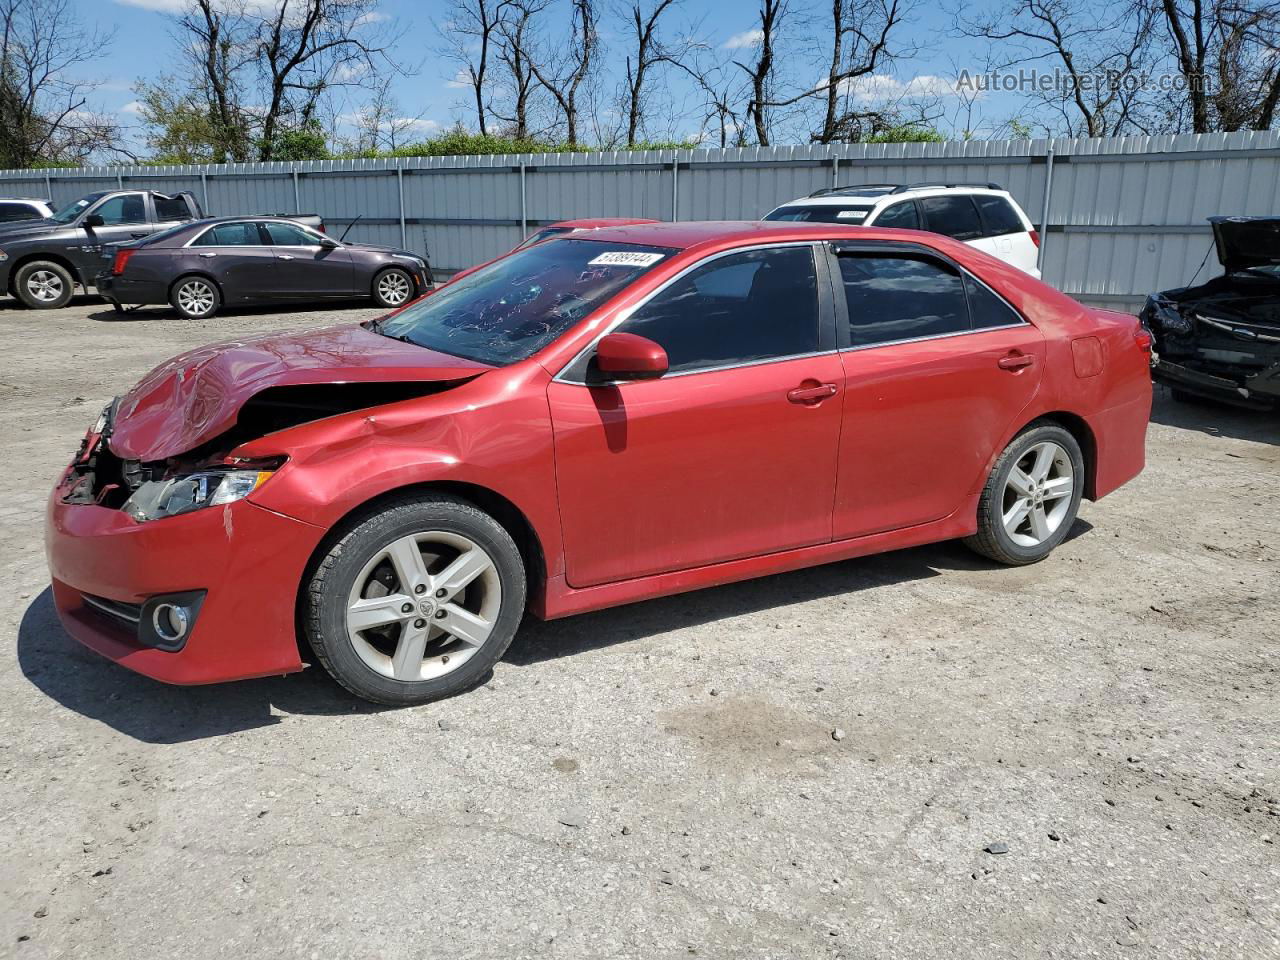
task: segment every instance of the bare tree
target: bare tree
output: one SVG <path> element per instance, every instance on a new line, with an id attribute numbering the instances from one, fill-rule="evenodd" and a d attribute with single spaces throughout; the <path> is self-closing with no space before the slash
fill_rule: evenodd
<path id="1" fill-rule="evenodd" d="M 1159 18 L 1171 45 L 1171 56 L 1185 84 L 1183 96 L 1194 133 L 1214 130 L 1269 129 L 1275 123 L 1280 94 L 1280 3 L 1264 0 L 1157 0 Z"/>
<path id="2" fill-rule="evenodd" d="M 212 0 L 193 0 L 176 24 L 174 37 L 186 54 L 193 77 L 193 85 L 203 97 L 208 116 L 208 131 L 214 156 L 219 161 L 243 162 L 250 158 L 252 117 L 248 115 L 243 103 L 244 73 L 254 60 L 251 25 L 242 0 L 235 2 L 216 2 Z M 155 90 L 142 89 L 144 103 L 148 95 L 161 99 L 170 93 L 162 84 Z M 160 116 L 155 119 L 164 127 L 164 118 Z"/>
<path id="3" fill-rule="evenodd" d="M 824 108 L 821 126 L 810 139 L 820 143 L 854 139 L 852 134 L 859 122 L 858 111 L 850 107 L 852 89 L 857 78 L 872 75 L 897 56 L 906 55 L 907 51 L 891 51 L 891 37 L 901 27 L 908 8 L 902 0 L 868 0 L 856 4 L 851 0 L 832 0 L 831 56 L 827 79 L 813 92 L 822 98 Z"/>
<path id="4" fill-rule="evenodd" d="M 549 0 L 504 0 L 498 29 L 499 35 L 498 54 L 508 73 L 506 88 L 509 104 L 506 115 L 491 107 L 492 114 L 509 125 L 512 136 L 518 139 L 529 138 L 531 131 L 530 122 L 531 100 L 539 85 L 532 66 L 532 47 L 534 42 L 535 18 L 546 9 Z"/>
<path id="5" fill-rule="evenodd" d="M 39 162 L 81 161 L 96 153 L 122 153 L 117 122 L 89 108 L 89 98 L 97 84 L 73 78 L 81 67 L 97 61 L 114 34 L 97 35 L 79 25 L 79 14 L 67 0 L 0 0 L 0 166 L 27 167 Z"/>
<path id="6" fill-rule="evenodd" d="M 680 63 L 680 51 L 671 48 L 663 39 L 659 27 L 663 16 L 673 9 L 678 0 L 658 0 L 646 13 L 642 0 L 635 0 L 626 10 L 629 32 L 628 41 L 629 51 L 625 60 L 624 99 L 627 120 L 626 143 L 629 147 L 635 146 L 640 134 L 649 90 L 647 84 L 652 78 L 655 68 L 662 64 Z"/>
<path id="7" fill-rule="evenodd" d="M 781 28 L 790 11 L 789 0 L 760 0 L 758 16 L 756 55 L 750 63 L 734 62 L 747 75 L 750 86 L 750 98 L 745 108 L 746 121 L 753 127 L 757 144 L 768 147 L 770 141 L 769 109 L 773 100 L 773 91 L 776 84 L 776 72 L 775 52 Z"/>
<path id="8" fill-rule="evenodd" d="M 488 135 L 488 111 L 486 100 L 491 82 L 489 74 L 490 60 L 500 41 L 500 33 L 505 4 L 500 0 L 450 0 L 447 12 L 449 46 L 444 56 L 460 64 L 460 74 L 465 74 L 472 93 L 478 128 L 481 135 Z"/>
<path id="9" fill-rule="evenodd" d="M 968 36 L 985 39 L 1008 54 L 1001 67 L 1039 62 L 1054 67 L 1063 80 L 1029 94 L 1062 114 L 1068 132 L 1093 137 L 1146 130 L 1148 123 L 1145 115 L 1148 102 L 1144 84 L 1152 62 L 1153 9 L 1141 0 L 1119 4 L 1073 0 L 1012 0 L 1003 9 L 980 19 L 959 19 L 960 30 Z"/>
<path id="10" fill-rule="evenodd" d="M 565 119 L 566 140 L 569 147 L 578 145 L 579 91 L 593 68 L 593 58 L 599 44 L 597 27 L 598 13 L 594 0 L 571 0 L 570 34 L 568 43 L 561 54 L 547 53 L 537 59 L 530 59 L 529 68 L 536 79 L 554 99 Z"/>
<path id="11" fill-rule="evenodd" d="M 378 82 L 368 99 L 355 114 L 352 122 L 356 132 L 354 147 L 357 152 L 393 151 L 405 145 L 411 134 L 418 130 L 422 120 L 421 113 L 411 116 L 405 115 L 399 101 L 391 92 L 393 78 L 387 76 Z"/>

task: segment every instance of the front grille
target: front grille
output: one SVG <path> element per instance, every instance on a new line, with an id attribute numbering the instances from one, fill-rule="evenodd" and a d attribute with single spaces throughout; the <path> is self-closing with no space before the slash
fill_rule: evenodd
<path id="1" fill-rule="evenodd" d="M 141 620 L 141 605 L 133 604 L 87 594 L 82 594 L 82 599 L 86 608 L 111 621 L 132 631 L 136 630 Z"/>

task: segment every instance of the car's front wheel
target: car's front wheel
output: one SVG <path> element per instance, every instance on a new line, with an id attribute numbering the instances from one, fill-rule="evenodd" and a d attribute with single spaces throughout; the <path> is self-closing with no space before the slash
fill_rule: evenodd
<path id="1" fill-rule="evenodd" d="M 52 309 L 66 306 L 74 294 L 74 281 L 69 271 L 61 264 L 51 261 L 33 261 L 21 266 L 14 280 L 15 292 L 20 301 L 31 309 Z"/>
<path id="2" fill-rule="evenodd" d="M 1084 460 L 1079 444 L 1069 431 L 1055 424 L 1041 422 L 1028 427 L 1012 440 L 997 460 L 979 499 L 977 532 L 965 541 L 974 551 L 999 562 L 1012 565 L 1024 565 L 1042 560 L 1065 538 L 1076 518 L 1085 480 Z"/>
<path id="3" fill-rule="evenodd" d="M 216 284 L 207 278 L 196 276 L 188 276 L 180 279 L 171 287 L 170 302 L 174 309 L 183 317 L 189 319 L 204 319 L 214 316 L 221 304 L 221 296 Z"/>
<path id="4" fill-rule="evenodd" d="M 465 501 L 443 496 L 426 496 L 393 501 L 346 527 L 316 567 L 304 599 L 306 635 L 318 660 L 339 683 L 366 700 L 392 705 L 415 705 L 443 698 L 473 687 L 506 651 L 523 616 L 526 593 L 525 569 L 519 550 L 508 532 L 492 517 Z"/>
<path id="5" fill-rule="evenodd" d="M 408 271 L 395 267 L 382 270 L 375 278 L 373 284 L 373 296 L 376 302 L 384 307 L 395 308 L 403 305 L 411 299 L 415 289 L 413 280 Z"/>

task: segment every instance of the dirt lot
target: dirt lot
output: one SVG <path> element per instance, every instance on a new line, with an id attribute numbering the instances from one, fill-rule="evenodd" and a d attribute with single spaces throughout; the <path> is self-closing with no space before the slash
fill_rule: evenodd
<path id="1" fill-rule="evenodd" d="M 318 672 L 198 690 L 167 688 L 114 667 L 69 641 L 52 615 L 41 543 L 42 506 L 49 486 L 102 404 L 157 362 L 188 346 L 243 333 L 372 315 L 371 309 L 240 314 L 196 324 L 148 311 L 123 319 L 88 299 L 53 314 L 0 307 L 0 435 L 9 468 L 0 509 L 0 699 L 0 956 L 25 958 L 394 957 L 876 958 L 1055 957 L 1259 958 L 1280 956 L 1280 567 L 1280 418 L 1176 405 L 1159 395 L 1144 476 L 1103 502 L 1086 506 L 1072 538 L 1048 562 L 1026 569 L 994 569 L 954 543 L 900 552 L 526 628 L 486 688 L 424 709 L 380 710 L 354 701 Z"/>

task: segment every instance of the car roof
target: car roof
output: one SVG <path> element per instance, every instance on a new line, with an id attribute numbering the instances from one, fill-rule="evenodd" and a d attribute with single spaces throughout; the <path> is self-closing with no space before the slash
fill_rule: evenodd
<path id="1" fill-rule="evenodd" d="M 658 222 L 652 219 L 642 218 L 585 218 L 559 221 L 548 226 L 554 227 L 578 229 L 593 229 L 616 226 L 653 223 Z"/>
<path id="2" fill-rule="evenodd" d="M 679 249 L 689 249 L 709 244 L 726 247 L 743 246 L 765 242 L 811 241 L 819 239 L 845 239 L 862 241 L 878 239 L 935 243 L 939 240 L 954 242 L 935 235 L 926 236 L 920 231 L 909 231 L 827 223 L 784 221 L 676 221 L 601 228 L 588 237 L 574 238 L 593 242 L 610 242 L 640 244 Z"/>
<path id="3" fill-rule="evenodd" d="M 1009 191 L 997 184 L 937 183 L 918 183 L 901 185 L 884 184 L 856 185 L 821 190 L 807 196 L 784 202 L 779 206 L 815 206 L 838 205 L 845 206 L 862 201 L 869 207 L 883 200 L 897 201 L 923 195 L 934 195 L 951 193 L 968 194 L 993 194 L 1007 196 Z"/>

